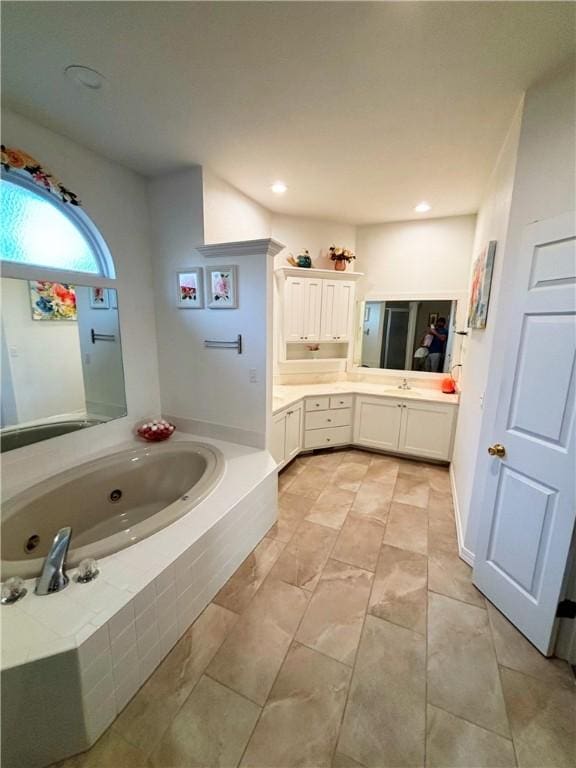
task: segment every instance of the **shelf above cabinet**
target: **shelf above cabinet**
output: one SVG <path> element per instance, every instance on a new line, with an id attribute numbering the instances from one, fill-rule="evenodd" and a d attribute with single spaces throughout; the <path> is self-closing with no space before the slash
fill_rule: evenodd
<path id="1" fill-rule="evenodd" d="M 306 277 L 311 277 L 329 279 L 356 280 L 365 275 L 363 273 L 348 271 L 339 271 L 332 269 L 323 269 L 283 266 L 275 270 L 276 274 L 285 277 L 291 276 Z"/>

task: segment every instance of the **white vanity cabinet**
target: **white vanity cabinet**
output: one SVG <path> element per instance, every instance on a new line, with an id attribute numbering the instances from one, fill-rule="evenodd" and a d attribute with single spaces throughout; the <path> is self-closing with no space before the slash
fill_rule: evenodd
<path id="1" fill-rule="evenodd" d="M 296 277 L 292 276 L 287 278 L 283 294 L 283 320 L 285 342 L 317 341 L 320 339 L 323 280 L 311 277 Z"/>
<path id="2" fill-rule="evenodd" d="M 408 399 L 357 395 L 353 443 L 371 448 L 407 454 L 420 457 L 446 461 L 450 459 L 451 454 L 456 412 L 456 405 Z"/>
<path id="3" fill-rule="evenodd" d="M 354 297 L 354 283 L 340 280 L 323 280 L 322 293 L 320 341 L 341 343 L 349 341 Z"/>
<path id="4" fill-rule="evenodd" d="M 303 422 L 303 404 L 299 403 L 273 416 L 272 429 L 271 452 L 273 457 L 280 466 L 282 466 L 290 461 L 302 450 Z"/>
<path id="5" fill-rule="evenodd" d="M 352 437 L 353 407 L 353 397 L 348 395 L 338 397 L 326 396 L 305 399 L 305 407 L 304 449 L 310 449 L 350 444 Z"/>

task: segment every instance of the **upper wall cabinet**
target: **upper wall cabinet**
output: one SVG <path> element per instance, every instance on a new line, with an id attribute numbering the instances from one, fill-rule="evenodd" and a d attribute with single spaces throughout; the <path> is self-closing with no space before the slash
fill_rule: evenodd
<path id="1" fill-rule="evenodd" d="M 281 307 L 278 316 L 281 324 L 280 339 L 283 352 L 282 359 L 288 359 L 287 345 L 317 343 L 321 345 L 339 345 L 340 352 L 328 353 L 341 357 L 347 355 L 347 344 L 352 338 L 352 323 L 355 295 L 355 281 L 361 273 L 336 273 L 330 270 L 322 270 L 298 268 L 280 268 L 277 272 Z M 296 359 L 292 354 L 291 359 Z"/>

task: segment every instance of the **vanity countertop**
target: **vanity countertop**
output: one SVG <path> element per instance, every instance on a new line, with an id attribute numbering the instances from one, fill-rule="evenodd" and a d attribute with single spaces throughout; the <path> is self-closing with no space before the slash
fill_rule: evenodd
<path id="1" fill-rule="evenodd" d="M 333 394 L 359 394 L 409 399 L 427 402 L 445 403 L 455 405 L 459 404 L 459 394 L 445 394 L 439 389 L 428 387 L 413 387 L 406 390 L 398 388 L 397 384 L 391 383 L 359 381 L 336 381 L 326 383 L 314 384 L 275 385 L 273 391 L 273 413 L 275 414 L 305 397 L 323 396 Z"/>

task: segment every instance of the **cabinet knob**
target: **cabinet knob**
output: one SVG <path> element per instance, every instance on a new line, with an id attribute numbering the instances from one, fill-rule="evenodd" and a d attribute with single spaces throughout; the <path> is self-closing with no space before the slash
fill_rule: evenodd
<path id="1" fill-rule="evenodd" d="M 330 423 L 333 421 L 331 420 L 333 419 L 329 418 L 327 420 L 328 423 Z"/>
<path id="2" fill-rule="evenodd" d="M 326 438 L 326 442 L 330 442 L 331 440 L 331 438 Z"/>

